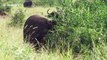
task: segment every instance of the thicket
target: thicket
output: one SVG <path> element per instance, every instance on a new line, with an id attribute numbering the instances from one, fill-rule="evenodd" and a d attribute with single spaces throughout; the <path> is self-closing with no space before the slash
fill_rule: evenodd
<path id="1" fill-rule="evenodd" d="M 54 33 L 52 34 L 50 33 L 48 34 L 46 39 L 48 44 L 46 45 L 49 46 L 49 50 L 51 48 L 58 49 L 62 52 L 63 51 L 70 51 L 72 48 L 72 52 L 75 53 L 84 53 L 90 51 L 92 52 L 94 49 L 95 48 L 107 43 L 107 6 L 103 0 L 92 0 L 94 1 L 88 0 L 74 0 L 76 1 L 70 0 L 65 0 L 64 2 L 63 0 L 62 6 L 62 10 L 61 8 L 62 13 L 60 15 L 59 19 L 53 18 L 57 21 L 57 25 L 53 28 L 56 30 L 50 32 Z"/>

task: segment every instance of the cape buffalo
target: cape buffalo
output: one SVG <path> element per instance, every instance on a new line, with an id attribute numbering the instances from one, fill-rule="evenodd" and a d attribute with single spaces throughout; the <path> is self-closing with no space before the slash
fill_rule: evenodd
<path id="1" fill-rule="evenodd" d="M 32 1 L 30 0 L 29 1 L 25 1 L 23 5 L 25 6 L 23 7 L 31 7 L 32 5 Z"/>
<path id="2" fill-rule="evenodd" d="M 31 16 L 30 16 L 27 20 L 24 25 L 23 36 L 24 34 L 24 40 L 25 42 L 29 42 L 34 45 L 35 48 L 38 48 L 45 44 L 45 42 L 44 38 L 48 31 L 49 30 L 50 30 L 54 27 L 52 26 L 56 24 L 56 21 L 52 20 L 50 21 L 47 19 L 43 17 L 37 15 L 33 15 Z"/>

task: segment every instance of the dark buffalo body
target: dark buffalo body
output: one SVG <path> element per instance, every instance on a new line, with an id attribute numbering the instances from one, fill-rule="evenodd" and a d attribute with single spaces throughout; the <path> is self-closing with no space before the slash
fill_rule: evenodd
<path id="1" fill-rule="evenodd" d="M 32 5 L 32 1 L 25 1 L 24 3 L 24 7 L 31 7 Z"/>
<path id="2" fill-rule="evenodd" d="M 0 15 L 7 15 L 5 12 L 5 11 L 0 10 Z"/>
<path id="3" fill-rule="evenodd" d="M 25 23 L 23 32 L 24 36 L 24 40 L 25 42 L 29 42 L 35 45 L 36 47 L 40 45 L 45 43 L 44 38 L 48 31 L 48 30 L 52 29 L 52 27 L 55 23 L 55 21 L 50 21 L 47 19 L 46 18 L 35 15 L 31 16 L 30 16 Z"/>

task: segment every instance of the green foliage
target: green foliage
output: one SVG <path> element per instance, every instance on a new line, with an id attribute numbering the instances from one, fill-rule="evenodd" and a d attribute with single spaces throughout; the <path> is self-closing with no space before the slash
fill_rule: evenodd
<path id="1" fill-rule="evenodd" d="M 24 11 L 20 9 L 18 10 L 17 10 L 15 14 L 14 13 L 14 17 L 13 15 L 11 21 L 10 25 L 13 26 L 21 27 L 23 25 L 25 14 L 24 16 Z"/>
<path id="2" fill-rule="evenodd" d="M 11 11 L 11 7 L 7 5 L 6 0 L 0 0 L 0 13 L 5 13 L 3 12 L 9 13 Z"/>
<path id="3" fill-rule="evenodd" d="M 59 4 L 63 1 L 61 0 L 32 0 L 36 6 L 56 6 L 61 5 Z"/>
<path id="4" fill-rule="evenodd" d="M 62 19 L 57 19 L 58 23 L 57 21 L 57 26 L 55 26 L 55 31 L 52 32 L 55 34 L 49 34 L 47 38 L 45 39 L 49 40 L 49 46 L 52 48 L 66 49 L 67 47 L 67 49 L 74 48 L 72 49 L 74 53 L 85 53 L 83 52 L 87 49 L 92 51 L 95 44 L 97 46 L 101 45 L 102 42 L 106 43 L 107 37 L 106 39 L 107 35 L 107 17 L 106 19 L 107 15 L 107 7 L 103 1 L 101 0 L 96 0 L 90 1 L 86 0 L 82 1 L 84 0 L 67 0 L 61 5 L 63 6 L 62 11 L 64 11 L 60 14 L 60 18 Z"/>
<path id="5" fill-rule="evenodd" d="M 32 50 L 33 49 L 26 46 L 23 45 L 26 45 L 21 42 L 23 42 L 22 35 L 22 28 L 20 28 L 8 27 L 7 24 L 9 20 L 7 17 L 7 20 L 2 20 L 1 18 L 0 27 L 0 48 L 1 46 L 0 53 L 0 60 L 33 60 L 31 59 L 38 60 L 76 60 L 106 60 L 107 58 L 107 6 L 104 1 L 106 0 L 35 0 L 36 2 L 36 4 L 50 5 L 57 5 L 58 2 L 58 5 L 63 8 L 61 8 L 61 13 L 58 19 L 54 18 L 57 22 L 57 23 L 56 27 L 55 25 L 53 31 L 49 31 L 52 33 L 48 33 L 47 37 L 46 38 L 47 42 L 46 47 L 47 45 L 47 49 L 51 49 L 54 52 L 52 52 L 49 50 L 45 50 L 41 48 L 41 49 L 39 52 L 39 53 Z M 25 14 L 24 15 L 23 10 L 19 10 L 19 11 L 15 13 L 11 20 L 10 26 L 22 26 Z M 4 5 L 1 3 L 19 3 L 19 1 L 21 2 L 22 0 L 9 0 L 6 2 L 7 0 L 0 0 L 0 9 L 4 9 L 7 10 L 6 8 L 2 7 Z M 30 12 L 31 14 L 33 10 L 37 10 L 35 11 L 37 12 L 38 7 L 37 9 L 33 9 L 34 8 L 29 9 L 29 10 L 26 15 L 30 16 Z M 80 53 L 81 54 L 76 54 L 76 53 Z M 46 9 L 42 10 L 45 11 L 45 10 Z"/>
<path id="6" fill-rule="evenodd" d="M 24 2 L 24 0 L 0 0 L 0 2 L 6 3 L 9 4 L 18 4 Z"/>

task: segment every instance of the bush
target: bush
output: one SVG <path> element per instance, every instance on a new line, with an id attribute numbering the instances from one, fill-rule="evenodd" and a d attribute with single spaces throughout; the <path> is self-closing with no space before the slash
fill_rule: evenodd
<path id="1" fill-rule="evenodd" d="M 61 19 L 57 19 L 58 23 L 57 21 L 57 26 L 53 27 L 57 30 L 55 30 L 51 33 L 55 33 L 53 34 L 48 34 L 46 39 L 48 44 L 47 45 L 51 48 L 57 48 L 61 50 L 67 49 L 68 50 L 72 48 L 73 52 L 76 53 L 82 53 L 86 50 L 94 51 L 93 50 L 93 48 L 102 44 L 103 43 L 107 43 L 104 41 L 107 41 L 107 30 L 106 32 L 107 28 L 107 17 L 106 19 L 107 14 L 106 10 L 107 8 L 103 1 L 100 0 L 96 1 L 97 0 L 93 1 L 83 0 L 76 1 L 70 0 L 66 0 L 65 2 L 64 0 L 63 7 L 63 13 L 60 15 Z"/>
<path id="2" fill-rule="evenodd" d="M 5 1 L 0 0 L 0 12 L 1 16 L 4 12 L 5 15 L 11 11 L 11 7 L 6 5 L 8 4 L 4 2 L 7 2 Z"/>
<path id="3" fill-rule="evenodd" d="M 10 25 L 12 26 L 21 27 L 23 24 L 24 16 L 25 18 L 24 12 L 24 10 L 23 12 L 20 8 L 14 15 L 14 17 L 13 15 L 11 21 Z"/>

